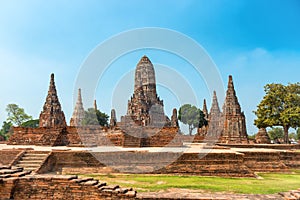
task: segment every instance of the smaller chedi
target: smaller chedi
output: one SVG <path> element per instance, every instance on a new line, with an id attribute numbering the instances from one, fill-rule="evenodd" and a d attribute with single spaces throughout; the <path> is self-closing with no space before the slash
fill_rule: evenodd
<path id="1" fill-rule="evenodd" d="M 110 124 L 109 124 L 111 128 L 115 127 L 117 124 L 117 120 L 116 113 L 115 109 L 112 109 L 111 111 Z"/>
<path id="2" fill-rule="evenodd" d="M 78 95 L 77 100 L 72 116 L 70 120 L 70 126 L 82 126 L 82 121 L 84 120 L 85 114 L 84 108 L 83 106 L 81 93 L 81 89 L 78 89 Z"/>
<path id="3" fill-rule="evenodd" d="M 207 117 L 208 125 L 204 127 L 198 128 L 198 134 L 208 136 L 208 140 L 210 139 L 215 141 L 220 140 L 217 142 L 224 143 L 248 143 L 248 138 L 246 128 L 245 116 L 241 109 L 234 87 L 232 76 L 229 76 L 228 84 L 225 101 L 223 107 L 223 112 L 221 112 L 218 101 L 217 95 L 215 91 L 213 93 L 212 103 L 209 115 L 207 109 L 206 102 L 204 99 L 203 110 L 204 113 Z"/>
<path id="4" fill-rule="evenodd" d="M 222 114 L 220 110 L 217 95 L 215 90 L 213 93 L 212 105 L 208 116 L 208 123 L 209 121 L 208 130 L 208 134 L 209 136 L 214 138 L 218 136 L 222 135 L 223 131 L 223 125 Z"/>
<path id="5" fill-rule="evenodd" d="M 241 109 L 234 87 L 232 76 L 231 75 L 229 76 L 228 85 L 225 101 L 223 107 L 223 118 L 224 122 L 223 126 L 224 126 L 222 134 L 222 141 L 226 143 L 248 143 L 248 138 L 246 130 L 246 125 L 244 112 L 241 111 Z"/>
<path id="6" fill-rule="evenodd" d="M 262 144 L 270 144 L 271 142 L 271 140 L 266 130 L 266 128 L 260 128 L 258 132 L 255 137 L 255 143 Z"/>
<path id="7" fill-rule="evenodd" d="M 40 115 L 39 120 L 39 127 L 55 128 L 56 127 L 58 128 L 67 126 L 66 123 L 64 112 L 62 110 L 61 105 L 58 98 L 54 79 L 54 74 L 51 74 L 50 83 L 49 89 L 48 92 L 45 103 L 43 107 L 43 110 Z"/>

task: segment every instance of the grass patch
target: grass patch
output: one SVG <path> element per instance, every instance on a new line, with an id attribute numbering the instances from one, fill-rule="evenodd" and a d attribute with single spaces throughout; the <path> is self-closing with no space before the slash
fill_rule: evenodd
<path id="1" fill-rule="evenodd" d="M 169 188 L 180 188 L 200 190 L 211 192 L 224 192 L 231 193 L 254 194 L 272 194 L 280 192 L 283 192 L 295 189 L 300 188 L 300 170 L 295 170 L 290 173 L 260 173 L 259 175 L 263 179 L 247 178 L 233 178 L 211 177 L 164 175 L 152 175 L 130 174 L 109 174 L 105 175 L 101 174 L 96 174 L 82 175 L 105 181 L 109 184 L 117 184 L 123 187 L 130 187 L 134 188 L 139 192 L 154 191 L 165 190 Z"/>

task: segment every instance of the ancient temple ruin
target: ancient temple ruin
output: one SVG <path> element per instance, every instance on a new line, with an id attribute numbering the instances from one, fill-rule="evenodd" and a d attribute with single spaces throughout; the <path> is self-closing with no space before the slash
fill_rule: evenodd
<path id="1" fill-rule="evenodd" d="M 271 140 L 267 132 L 266 128 L 260 128 L 258 132 L 255 137 L 255 143 L 262 144 L 270 144 L 271 142 Z"/>
<path id="2" fill-rule="evenodd" d="M 82 122 L 85 116 L 85 112 L 83 106 L 81 93 L 81 89 L 78 89 L 78 95 L 77 100 L 72 116 L 70 120 L 70 126 L 82 126 Z"/>
<path id="3" fill-rule="evenodd" d="M 222 112 L 224 122 L 222 135 L 221 142 L 228 143 L 247 143 L 248 141 L 246 129 L 246 125 L 244 112 L 241 111 L 241 109 L 234 87 L 232 76 L 229 76 L 228 85 L 225 101 L 223 107 L 223 114 Z"/>
<path id="4" fill-rule="evenodd" d="M 155 73 L 153 65 L 150 60 L 147 56 L 143 56 L 138 63 L 135 70 L 134 89 L 134 93 L 128 103 L 127 115 L 122 117 L 121 121 L 127 125 L 149 126 L 156 127 L 162 127 L 166 125 L 170 125 L 170 121 L 166 115 L 165 117 L 164 110 L 164 106 L 163 101 L 158 97 L 156 89 L 156 84 Z"/>
<path id="5" fill-rule="evenodd" d="M 219 137 L 222 134 L 223 128 L 222 114 L 220 110 L 218 101 L 216 91 L 214 91 L 213 94 L 212 104 L 211 107 L 208 117 L 208 123 L 209 123 L 208 127 L 208 131 L 207 131 L 209 136 L 215 138 L 215 137 Z"/>
<path id="6" fill-rule="evenodd" d="M 43 107 L 43 110 L 40 115 L 39 127 L 66 127 L 66 123 L 65 116 L 61 108 L 61 105 L 58 98 L 54 79 L 54 74 L 51 74 L 50 83 L 50 84 L 48 92 L 45 103 Z"/>
<path id="7" fill-rule="evenodd" d="M 116 126 L 117 124 L 116 112 L 115 109 L 113 109 L 111 110 L 110 123 L 110 127 L 112 128 Z"/>

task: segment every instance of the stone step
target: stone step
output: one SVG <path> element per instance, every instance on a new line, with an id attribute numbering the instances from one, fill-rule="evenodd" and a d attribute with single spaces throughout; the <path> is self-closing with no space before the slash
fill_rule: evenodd
<path id="1" fill-rule="evenodd" d="M 44 160 L 20 160 L 20 162 L 19 160 L 17 164 L 42 164 L 40 163 Z"/>
<path id="2" fill-rule="evenodd" d="M 43 157 L 23 157 L 20 159 L 25 160 L 44 160 L 47 156 Z"/>
<path id="3" fill-rule="evenodd" d="M 26 167 L 26 169 L 29 168 L 36 168 L 40 167 L 40 164 L 31 163 L 28 163 L 24 164 L 18 164 L 15 166 L 22 167 L 25 169 Z"/>
<path id="4" fill-rule="evenodd" d="M 25 157 L 44 157 L 48 155 L 49 154 L 36 154 L 30 153 L 26 153 L 22 156 Z"/>

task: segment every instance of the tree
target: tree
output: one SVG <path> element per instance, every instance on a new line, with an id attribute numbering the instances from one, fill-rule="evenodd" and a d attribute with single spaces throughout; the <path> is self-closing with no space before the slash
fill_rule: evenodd
<path id="1" fill-rule="evenodd" d="M 20 125 L 22 127 L 32 128 L 36 128 L 39 127 L 39 119 L 34 119 L 36 120 L 29 120 L 25 122 Z"/>
<path id="2" fill-rule="evenodd" d="M 97 119 L 98 121 L 101 126 L 108 126 L 108 122 L 109 116 L 105 113 L 102 112 L 98 110 L 96 111 Z"/>
<path id="3" fill-rule="evenodd" d="M 93 108 L 88 108 L 87 112 L 86 110 L 85 112 L 85 116 L 82 122 L 82 125 L 96 125 L 107 126 L 108 124 L 108 120 L 109 116 L 107 114 L 103 113 L 98 110 L 94 111 L 96 110 Z"/>
<path id="4" fill-rule="evenodd" d="M 189 105 L 191 104 L 186 104 L 182 106 L 181 106 L 179 110 L 179 114 L 178 119 L 185 124 L 187 124 L 189 128 L 189 135 L 192 135 L 192 131 L 196 128 L 203 127 L 201 126 L 207 125 L 207 121 L 205 120 L 205 116 L 203 112 L 199 109 L 194 106 Z"/>
<path id="5" fill-rule="evenodd" d="M 289 139 L 293 139 L 294 141 L 297 140 L 297 136 L 295 132 L 291 132 L 290 134 L 289 132 Z"/>
<path id="6" fill-rule="evenodd" d="M 287 143 L 289 142 L 288 138 L 288 134 L 289 128 L 296 128 L 300 126 L 300 82 L 295 84 L 289 84 L 285 86 L 281 84 L 266 84 L 265 89 L 266 94 L 263 99 L 257 107 L 257 109 L 254 113 L 256 114 L 257 118 L 253 123 L 259 128 L 263 128 L 277 126 L 282 126 L 284 131 L 284 142 Z"/>
<path id="7" fill-rule="evenodd" d="M 300 128 L 298 128 L 296 133 L 297 139 L 298 140 L 300 140 Z"/>
<path id="8" fill-rule="evenodd" d="M 7 121 L 13 122 L 11 123 L 18 126 L 19 126 L 24 122 L 25 122 L 32 119 L 32 117 L 26 114 L 23 108 L 20 108 L 18 105 L 14 104 L 8 104 L 6 108 L 8 115 Z"/>
<path id="9" fill-rule="evenodd" d="M 9 122 L 4 121 L 2 127 L 0 131 L 0 135 L 6 140 L 8 139 L 12 131 L 11 130 L 12 124 L 13 123 Z"/>
<path id="10" fill-rule="evenodd" d="M 272 129 L 268 131 L 268 134 L 271 140 L 276 141 L 280 140 L 278 139 L 283 139 L 284 137 L 284 132 L 282 128 L 278 127 L 276 127 L 272 128 Z"/>

